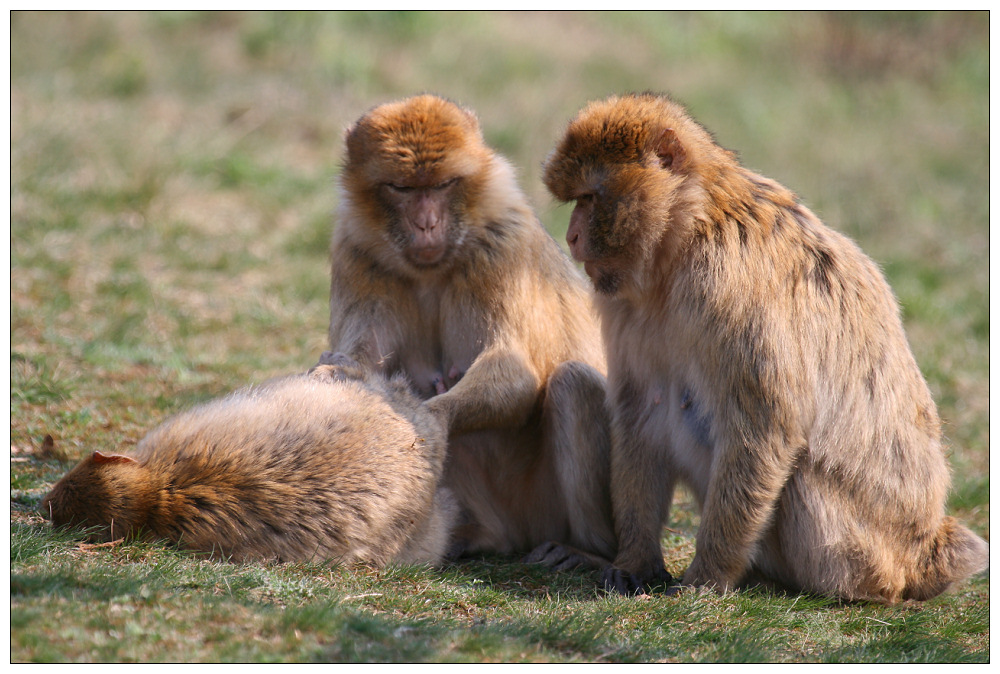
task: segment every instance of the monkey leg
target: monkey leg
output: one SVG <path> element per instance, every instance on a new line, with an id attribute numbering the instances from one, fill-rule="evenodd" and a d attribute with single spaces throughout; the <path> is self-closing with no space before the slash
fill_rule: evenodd
<path id="1" fill-rule="evenodd" d="M 767 424 L 756 424 L 739 429 L 723 426 L 714 448 L 713 468 L 701 514 L 701 523 L 697 532 L 695 557 L 684 576 L 684 585 L 707 586 L 721 592 L 733 590 L 749 569 L 771 526 L 783 491 L 790 483 L 797 458 L 806 451 L 806 443 L 798 434 Z"/>
<path id="2" fill-rule="evenodd" d="M 579 362 L 571 361 L 559 365 L 547 381 L 543 413 L 544 451 L 550 453 L 555 481 L 562 495 L 568 521 L 569 537 L 567 541 L 548 541 L 536 547 L 523 561 L 530 563 L 541 563 L 558 570 L 584 565 L 601 568 L 607 565 L 614 554 L 616 546 L 612 524 L 609 488 L 610 423 L 606 403 L 606 380 L 595 368 Z"/>
<path id="3" fill-rule="evenodd" d="M 536 405 L 540 390 L 540 382 L 524 352 L 518 349 L 497 345 L 481 353 L 453 387 L 423 403 L 431 413 L 437 415 L 453 434 L 484 430 L 520 428 L 526 424 Z M 440 391 L 439 382 L 435 382 L 435 389 Z"/>

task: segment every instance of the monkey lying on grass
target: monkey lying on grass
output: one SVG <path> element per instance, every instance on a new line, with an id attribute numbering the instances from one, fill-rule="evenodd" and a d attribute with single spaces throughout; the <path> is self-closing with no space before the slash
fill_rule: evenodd
<path id="1" fill-rule="evenodd" d="M 170 419 L 144 437 L 135 450 L 124 454 L 94 453 L 57 483 L 41 504 L 55 526 L 72 525 L 88 528 L 92 539 L 105 541 L 134 537 L 168 540 L 185 548 L 237 562 L 252 559 L 282 561 L 331 560 L 374 563 L 439 563 L 445 553 L 456 509 L 449 491 L 438 488 L 446 452 L 445 429 L 421 410 L 405 379 L 363 374 L 355 362 L 326 354 L 310 373 L 276 379 L 201 405 Z"/>

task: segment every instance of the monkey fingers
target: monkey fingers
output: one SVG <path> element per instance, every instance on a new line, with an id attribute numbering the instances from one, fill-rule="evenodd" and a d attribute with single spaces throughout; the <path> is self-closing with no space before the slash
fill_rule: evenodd
<path id="1" fill-rule="evenodd" d="M 334 381 L 359 380 L 363 378 L 364 374 L 362 367 L 358 362 L 346 354 L 339 352 L 324 351 L 321 355 L 317 364 L 308 371 L 308 375 L 317 379 L 328 379 Z"/>
<path id="2" fill-rule="evenodd" d="M 344 367 L 361 367 L 358 362 L 345 353 L 341 352 L 333 352 L 326 349 L 320 356 L 317 365 L 330 365 Z"/>

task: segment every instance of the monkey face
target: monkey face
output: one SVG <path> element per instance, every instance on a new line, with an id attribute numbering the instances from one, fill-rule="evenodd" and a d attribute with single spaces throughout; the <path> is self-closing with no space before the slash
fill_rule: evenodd
<path id="1" fill-rule="evenodd" d="M 432 267 L 443 262 L 457 242 L 457 235 L 461 230 L 460 221 L 457 216 L 461 189 L 459 177 L 453 177 L 428 186 L 424 186 L 392 182 L 382 185 L 380 197 L 386 208 L 390 238 L 401 254 L 415 267 Z"/>
<path id="2" fill-rule="evenodd" d="M 573 257 L 584 264 L 584 269 L 598 291 L 607 294 L 615 293 L 628 273 L 644 265 L 658 236 L 666 224 L 661 215 L 656 215 L 656 209 L 662 207 L 662 201 L 656 198 L 657 190 L 649 188 L 659 185 L 661 167 L 639 163 L 634 165 L 604 167 L 592 173 L 600 175 L 599 179 L 589 179 L 578 194 L 567 232 L 566 239 Z"/>
<path id="3" fill-rule="evenodd" d="M 587 193 L 577 198 L 566 235 L 566 239 L 574 259 L 583 263 L 584 269 L 593 282 L 597 291 L 612 294 L 619 287 L 622 266 L 618 260 L 624 253 L 623 246 L 613 244 L 614 223 L 607 220 L 607 206 L 597 194 Z"/>
<path id="4" fill-rule="evenodd" d="M 106 507 L 109 501 L 104 483 L 87 460 L 61 479 L 43 500 L 41 506 L 42 513 L 50 519 L 54 527 L 60 528 L 70 526 L 81 528 L 93 529 L 88 537 L 92 540 L 108 540 L 108 523 L 111 517 Z"/>
<path id="5" fill-rule="evenodd" d="M 53 526 L 58 528 L 71 526 L 88 530 L 87 538 L 93 542 L 108 541 L 128 536 L 138 528 L 139 519 L 140 485 L 143 471 L 133 459 L 125 456 L 94 452 L 60 480 L 44 498 L 41 505 L 41 512 L 52 520 Z"/>
<path id="6" fill-rule="evenodd" d="M 470 204 L 482 190 L 483 174 L 493 154 L 485 145 L 474 114 L 440 97 L 425 95 L 378 107 L 363 116 L 346 135 L 347 159 L 341 183 L 355 206 L 364 210 L 366 223 L 392 245 L 393 254 L 413 268 L 428 269 L 445 266 L 463 240 Z"/>
<path id="7" fill-rule="evenodd" d="M 583 263 L 598 292 L 613 294 L 619 290 L 623 281 L 632 276 L 642 277 L 672 224 L 672 212 L 685 186 L 696 172 L 686 150 L 688 139 L 698 143 L 703 132 L 670 102 L 655 96 L 641 95 L 616 98 L 588 105 L 570 125 L 564 137 L 545 163 L 544 183 L 557 199 L 577 202 L 566 235 L 573 257 Z"/>

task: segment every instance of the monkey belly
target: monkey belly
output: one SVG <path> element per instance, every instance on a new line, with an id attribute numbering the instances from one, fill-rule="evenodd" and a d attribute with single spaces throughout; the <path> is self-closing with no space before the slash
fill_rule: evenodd
<path id="1" fill-rule="evenodd" d="M 707 491 L 714 450 L 712 430 L 714 414 L 704 400 L 697 395 L 694 388 L 682 382 L 671 383 L 663 382 L 651 386 L 644 402 L 646 409 L 642 433 L 645 445 L 653 451 L 663 452 L 674 478 L 691 488 L 700 507 Z"/>

